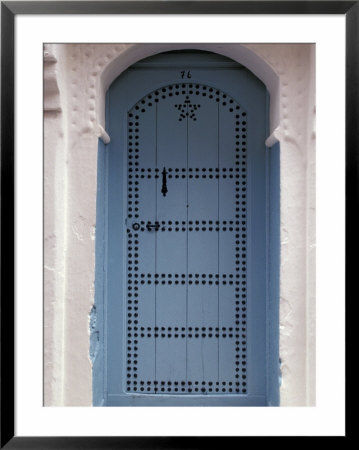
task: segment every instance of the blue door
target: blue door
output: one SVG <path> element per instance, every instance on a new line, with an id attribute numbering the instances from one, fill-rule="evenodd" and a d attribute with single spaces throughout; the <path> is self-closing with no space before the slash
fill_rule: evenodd
<path id="1" fill-rule="evenodd" d="M 104 178 L 107 191 L 106 205 L 105 302 L 104 382 L 105 404 L 111 406 L 189 406 L 218 405 L 259 406 L 267 404 L 268 361 L 267 348 L 267 175 L 265 139 L 267 130 L 267 93 L 264 85 L 245 68 L 218 55 L 185 52 L 159 55 L 134 65 L 114 82 L 108 92 L 107 125 L 111 139 L 105 150 Z"/>

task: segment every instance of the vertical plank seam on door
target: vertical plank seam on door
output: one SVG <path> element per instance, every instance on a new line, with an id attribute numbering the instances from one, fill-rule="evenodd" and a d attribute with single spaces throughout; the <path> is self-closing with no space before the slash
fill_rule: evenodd
<path id="1" fill-rule="evenodd" d="M 218 102 L 217 109 L 217 165 L 219 171 L 220 165 L 220 158 L 219 154 L 220 148 L 220 134 L 219 104 Z M 218 176 L 217 191 L 217 220 L 219 225 L 220 215 L 219 203 L 220 199 L 220 176 Z M 220 301 L 220 283 L 218 283 L 217 294 L 217 326 L 219 331 L 219 327 L 220 307 L 219 305 Z M 218 277 L 220 274 L 219 260 L 220 232 L 220 226 L 218 226 L 217 243 L 218 248 L 217 253 L 217 269 Z M 220 336 L 217 342 L 217 380 L 219 383 L 219 373 L 220 359 L 219 355 L 220 345 Z"/>
<path id="2" fill-rule="evenodd" d="M 187 175 L 186 188 L 186 339 L 186 385 L 188 390 L 188 384 L 187 386 L 188 378 L 188 275 L 189 253 L 188 231 L 189 209 L 189 178 Z M 188 138 L 189 129 L 188 124 L 188 104 L 187 102 L 186 119 L 186 169 L 188 175 L 188 161 L 189 157 Z M 186 94 L 188 97 L 188 82 L 186 85 Z"/>
<path id="3" fill-rule="evenodd" d="M 157 169 L 158 159 L 158 103 L 155 103 L 155 166 Z M 155 350 L 154 348 L 155 358 L 154 365 L 155 367 L 154 380 L 158 379 L 157 378 L 157 340 L 155 336 L 154 341 Z M 155 299 L 155 331 L 157 326 L 157 287 L 156 283 L 154 287 L 155 291 L 154 293 Z M 155 178 L 155 225 L 157 222 L 157 213 L 158 215 L 157 208 L 157 178 Z M 155 233 L 155 275 L 157 272 L 157 230 Z M 156 390 L 153 392 L 156 394 Z"/>

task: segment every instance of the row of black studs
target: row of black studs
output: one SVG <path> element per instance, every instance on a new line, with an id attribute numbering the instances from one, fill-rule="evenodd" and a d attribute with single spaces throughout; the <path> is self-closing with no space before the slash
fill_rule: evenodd
<path id="1" fill-rule="evenodd" d="M 246 164 L 240 162 L 240 158 L 241 156 L 239 147 L 235 156 L 236 159 L 234 163 L 236 167 L 235 168 L 236 175 L 227 174 L 223 174 L 220 176 L 217 174 L 208 173 L 196 174 L 189 174 L 188 177 L 190 179 L 204 179 L 209 178 L 207 179 L 231 178 L 231 179 L 239 177 L 239 171 L 245 172 L 242 167 Z M 140 167 L 139 156 L 140 148 L 135 148 L 135 154 L 132 154 L 132 149 L 129 153 L 128 160 L 132 167 L 136 169 Z M 149 179 L 153 178 L 158 179 L 160 175 L 152 175 L 148 174 L 146 177 L 144 174 L 136 176 L 132 175 L 133 170 L 129 172 L 129 177 L 140 179 L 144 179 L 145 178 Z M 178 179 L 184 179 L 186 178 L 185 174 L 176 173 L 168 175 L 169 178 Z M 243 147 L 241 151 L 245 152 L 247 148 Z"/>
<path id="2" fill-rule="evenodd" d="M 224 93 L 211 87 L 205 85 L 188 83 L 183 83 L 181 84 L 177 84 L 169 85 L 157 90 L 153 91 L 137 103 L 134 107 L 134 111 L 137 112 L 145 113 L 147 108 L 151 108 L 154 104 L 171 97 L 180 95 L 189 96 L 189 95 L 207 97 L 215 101 L 225 107 L 228 107 L 229 112 L 239 112 L 241 108 L 238 104 L 235 104 L 234 100 Z M 247 113 L 243 112 L 241 116 L 245 117 Z M 192 113 L 194 113 L 194 107 L 199 105 L 192 105 L 193 109 Z M 181 105 L 177 105 L 177 108 L 181 110 Z"/>
<path id="3" fill-rule="evenodd" d="M 129 279 L 128 282 L 130 284 L 140 284 L 144 285 L 145 284 L 149 285 L 153 284 L 158 285 L 186 285 L 184 284 L 193 285 L 224 285 L 222 286 L 231 285 L 237 285 L 244 284 L 239 281 L 227 280 L 215 281 L 203 279 L 201 280 L 172 280 L 168 279 L 154 280 L 146 279 L 148 280 L 140 280 L 140 281 Z M 245 287 L 241 290 L 245 291 Z"/>
<path id="4" fill-rule="evenodd" d="M 184 386 L 182 387 L 189 386 L 227 386 L 234 387 L 242 385 L 239 381 L 206 381 L 204 380 L 200 381 L 196 380 L 196 381 L 189 380 L 185 381 L 185 380 L 176 381 L 154 380 L 141 380 L 139 381 L 135 381 L 133 385 L 138 385 L 143 386 L 147 385 L 152 386 L 150 385 L 159 386 Z M 241 372 L 245 373 L 246 371 L 245 367 L 243 367 Z"/>
<path id="5" fill-rule="evenodd" d="M 201 284 L 203 285 L 207 284 L 212 285 L 212 284 L 219 285 L 219 284 L 226 285 L 226 284 L 231 285 L 242 286 L 242 291 L 245 292 L 246 281 L 246 277 L 245 273 L 237 273 L 235 275 L 231 274 L 228 275 L 224 274 L 221 275 L 217 274 L 169 274 L 148 274 L 140 273 L 129 274 L 128 283 L 136 285 L 141 284 L 173 284 L 178 285 L 193 284 L 197 285 Z M 245 267 L 245 261 L 242 261 L 242 267 Z M 235 256 L 240 257 L 240 254 Z M 241 256 L 244 257 L 245 253 Z"/>
<path id="6" fill-rule="evenodd" d="M 158 393 L 187 394 L 194 394 L 198 393 L 199 395 L 208 394 L 223 394 L 227 393 L 246 394 L 247 389 L 244 387 L 241 389 L 238 387 L 216 387 L 194 386 L 185 388 L 180 386 L 166 387 L 164 386 L 154 387 L 148 386 L 135 386 L 131 389 L 127 389 L 129 391 L 133 390 L 135 392 L 137 391 L 143 393 Z M 247 384 L 243 382 L 244 386 L 246 385 Z"/>
<path id="7" fill-rule="evenodd" d="M 226 179 L 235 179 L 239 178 L 239 176 L 235 174 L 225 174 L 221 175 L 205 174 L 198 174 L 194 175 L 190 174 L 189 175 L 183 174 L 177 174 L 173 175 L 171 174 L 166 177 L 169 179 L 180 179 L 184 180 L 189 179 L 221 179 L 219 178 Z M 131 174 L 127 177 L 130 179 L 159 179 L 162 177 L 159 175 L 154 175 L 154 176 L 150 174 L 146 175 L 142 174 L 132 175 Z"/>
<path id="8" fill-rule="evenodd" d="M 139 188 L 138 181 L 134 181 L 129 178 L 128 181 L 128 212 L 127 217 L 139 219 Z M 132 147 L 133 143 L 137 148 L 138 152 L 139 140 L 139 136 L 136 135 L 134 139 L 129 132 L 128 143 L 128 173 L 131 173 L 135 165 L 137 166 L 138 162 L 133 163 L 131 152 L 132 154 Z M 140 123 L 140 116 L 137 114 L 130 111 L 128 115 L 128 130 L 134 125 L 139 129 Z"/>
<path id="9" fill-rule="evenodd" d="M 203 333 L 205 332 L 199 333 L 167 333 L 162 332 L 160 333 L 156 332 L 154 333 L 146 332 L 134 333 L 128 332 L 127 334 L 128 338 L 134 337 L 137 338 L 164 338 L 168 339 L 173 338 L 177 339 L 178 338 L 214 338 L 219 339 L 219 338 L 223 339 L 230 338 L 230 339 L 239 337 L 240 336 L 232 333 Z"/>
<path id="10" fill-rule="evenodd" d="M 245 182 L 246 176 L 246 169 L 238 167 L 231 169 L 213 169 L 209 168 L 207 172 L 205 168 L 201 171 L 198 169 L 188 169 L 188 171 L 185 169 L 176 169 L 172 171 L 172 169 L 166 169 L 168 174 L 167 177 L 173 179 L 171 178 L 180 179 L 194 179 L 220 179 L 218 178 L 227 179 L 234 179 L 241 178 L 243 179 L 242 184 L 246 183 Z M 149 169 L 141 169 L 137 167 L 129 169 L 129 179 L 158 179 L 162 176 L 157 169 L 153 170 Z"/>
<path id="11" fill-rule="evenodd" d="M 192 231 L 199 232 L 199 231 L 206 232 L 233 232 L 237 232 L 241 231 L 241 228 L 237 227 L 226 226 L 219 228 L 221 227 L 213 227 L 211 226 L 207 227 L 203 226 L 201 227 L 197 226 L 193 227 L 189 226 L 187 227 L 181 226 L 183 227 L 174 226 L 176 227 L 167 226 L 169 227 L 161 226 L 155 231 L 180 232 L 187 232 L 185 231 L 194 232 Z M 146 225 L 142 225 L 144 226 L 140 227 L 139 231 L 147 231 Z M 244 227 L 242 227 L 242 231 L 244 231 L 247 229 Z M 152 221 L 147 223 L 152 224 Z"/>
<path id="12" fill-rule="evenodd" d="M 239 326 L 233 327 L 232 326 L 228 327 L 223 326 L 221 327 L 216 326 L 210 327 L 212 326 L 207 327 L 189 326 L 187 328 L 184 326 L 181 327 L 177 326 L 171 327 L 157 326 L 153 327 L 149 326 L 129 326 L 128 329 L 129 331 L 138 333 L 139 332 L 145 332 L 176 333 L 202 333 L 219 333 L 221 334 L 226 333 L 230 333 L 234 334 L 236 338 L 240 338 L 239 334 L 242 330 Z M 246 316 L 247 315 L 243 314 L 241 319 L 246 320 Z M 246 336 L 242 335 L 242 339 Z M 241 325 L 243 328 L 243 321 Z M 242 309 L 245 310 L 245 308 Z"/>
<path id="13" fill-rule="evenodd" d="M 128 196 L 127 217 L 139 220 L 139 189 L 138 182 L 130 179 L 128 181 Z M 138 324 L 138 290 L 133 290 L 131 285 L 127 285 L 127 327 Z M 137 362 L 135 358 L 130 357 L 138 350 L 137 345 L 137 341 L 134 342 L 132 338 L 127 335 L 127 349 L 129 353 L 129 356 L 127 360 L 127 379 L 133 381 L 137 376 Z M 130 231 L 127 232 L 127 238 L 128 248 L 134 241 L 138 243 L 133 247 L 136 253 L 139 249 L 138 244 L 139 235 Z M 128 127 L 129 129 L 134 121 L 135 126 L 139 128 L 140 124 L 140 116 L 131 112 L 128 115 Z M 127 273 L 129 277 L 132 273 L 132 269 L 134 261 L 132 253 L 129 251 L 127 254 Z M 130 151 L 132 143 L 129 139 L 128 146 L 128 174 L 132 171 L 134 164 L 131 155 L 132 150 Z M 137 136 L 134 142 L 135 145 L 138 149 L 139 143 L 139 139 Z M 131 318 L 135 315 L 134 319 Z"/>
<path id="14" fill-rule="evenodd" d="M 240 169 L 235 168 L 187 168 L 189 169 L 183 168 L 170 168 L 166 169 L 168 173 L 174 172 L 175 173 L 195 172 L 197 173 L 200 172 L 214 172 L 218 173 L 223 172 L 223 173 L 230 172 L 234 172 Z M 152 172 L 159 173 L 161 170 L 157 168 L 154 169 L 150 168 L 135 168 L 137 169 L 132 169 L 131 172 L 152 173 Z M 243 169 L 244 171 L 247 169 Z"/>
<path id="15" fill-rule="evenodd" d="M 190 220 L 186 221 L 170 220 L 162 220 L 164 221 L 159 221 L 155 222 L 162 226 L 167 225 L 171 226 L 176 225 L 183 225 L 181 226 L 187 225 L 187 224 L 191 226 L 194 225 L 217 225 L 226 226 L 239 225 L 242 223 L 238 220 Z M 150 221 L 145 221 L 143 220 L 139 222 L 141 225 L 145 225 L 148 223 L 153 223 Z"/>
<path id="16" fill-rule="evenodd" d="M 147 385 L 135 386 L 135 384 L 132 388 L 128 385 L 127 391 L 132 391 L 142 393 L 160 393 L 164 394 L 168 393 L 177 395 L 182 394 L 194 394 L 198 393 L 199 395 L 208 394 L 224 394 L 228 393 L 243 394 L 247 394 L 246 382 L 242 382 L 243 388 L 238 387 L 224 386 L 191 386 L 187 387 L 179 386 L 164 386 L 166 385 L 158 386 L 151 386 Z"/>
<path id="17" fill-rule="evenodd" d="M 193 274 L 191 273 L 187 274 L 167 273 L 169 274 L 163 273 L 142 273 L 134 275 L 137 278 L 163 278 L 161 279 L 169 278 L 167 279 L 176 278 L 180 278 L 185 279 L 186 277 L 190 278 L 201 279 L 199 278 L 205 279 L 207 278 L 212 279 L 212 278 L 219 279 L 221 278 L 226 279 L 226 278 L 233 279 L 237 279 L 241 277 L 237 274 L 224 274 L 226 273 L 221 274 L 215 273 L 216 274 L 209 273 L 211 274 L 203 273 L 201 274 L 197 273 Z"/>
<path id="18" fill-rule="evenodd" d="M 240 327 L 215 327 L 217 326 L 209 327 L 205 327 L 191 326 L 187 327 L 181 326 L 183 327 L 173 326 L 175 327 L 167 326 L 168 327 L 162 326 L 157 326 L 153 327 L 145 326 L 139 327 L 131 327 L 130 329 L 134 331 L 147 331 L 151 332 L 155 331 L 155 332 L 159 331 L 163 332 L 186 332 L 186 330 L 190 332 L 194 331 L 197 332 L 214 332 L 212 331 L 219 332 L 236 332 L 236 333 L 240 332 Z"/>
<path id="19" fill-rule="evenodd" d="M 234 163 L 236 167 L 234 168 L 235 176 L 231 174 L 227 174 L 223 173 L 220 177 L 218 173 L 214 174 L 210 171 L 207 173 L 203 172 L 200 174 L 199 172 L 194 174 L 190 171 L 189 175 L 187 177 L 190 179 L 200 179 L 198 178 L 206 179 L 233 178 L 238 177 L 240 171 L 245 172 L 243 169 L 244 164 L 240 162 L 241 153 L 242 151 L 242 156 L 246 151 L 246 147 L 236 148 L 235 161 Z M 133 171 L 140 168 L 139 158 L 140 149 L 139 147 L 133 150 L 129 148 L 128 160 L 135 169 L 129 170 L 129 177 L 134 177 Z M 178 172 L 177 173 L 169 174 L 167 177 L 177 179 L 186 179 L 186 174 Z M 150 179 L 152 178 L 159 179 L 159 174 L 154 173 L 152 176 L 149 172 L 147 176 L 143 174 L 136 176 L 142 179 L 146 178 Z"/>
<path id="20" fill-rule="evenodd" d="M 241 271 L 242 275 L 241 283 L 242 287 L 235 286 L 235 322 L 236 326 L 241 326 L 242 335 L 241 348 L 239 346 L 239 341 L 236 342 L 235 357 L 235 376 L 236 380 L 241 379 L 245 386 L 241 393 L 246 393 L 246 373 L 240 372 L 239 367 L 240 363 L 239 358 L 241 354 L 245 363 L 246 361 L 246 345 L 247 347 L 246 326 L 247 293 L 246 284 L 247 286 L 246 260 L 247 254 L 246 249 L 247 245 L 246 226 L 247 215 L 246 206 L 247 189 L 246 182 L 247 159 L 246 150 L 246 135 L 244 134 L 242 138 L 242 149 L 239 148 L 239 143 L 237 144 L 235 154 L 235 165 L 242 168 L 242 184 L 238 180 L 235 184 L 235 219 L 241 219 L 241 234 L 236 229 L 235 240 L 235 273 Z M 246 122 L 241 121 L 237 114 L 235 120 L 235 130 L 238 133 L 242 125 L 242 132 L 246 133 Z M 241 217 L 239 217 L 239 211 L 241 208 Z"/>

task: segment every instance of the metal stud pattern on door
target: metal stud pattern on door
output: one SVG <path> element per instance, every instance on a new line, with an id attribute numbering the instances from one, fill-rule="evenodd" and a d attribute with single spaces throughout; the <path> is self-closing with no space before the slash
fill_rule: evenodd
<path id="1" fill-rule="evenodd" d="M 115 80 L 107 93 L 106 128 L 112 140 L 105 146 L 99 146 L 99 177 L 96 232 L 96 289 L 97 327 L 101 359 L 97 357 L 94 372 L 94 403 L 109 406 L 263 406 L 277 403 L 278 321 L 271 327 L 267 319 L 275 312 L 278 284 L 278 214 L 279 208 L 278 151 L 274 157 L 264 145 L 268 132 L 268 96 L 265 86 L 244 67 L 219 55 L 193 51 L 161 54 L 136 63 Z M 273 235 L 274 247 L 269 247 Z"/>
<path id="2" fill-rule="evenodd" d="M 128 113 L 127 251 L 126 352 L 126 393 L 191 395 L 247 394 L 247 321 L 247 195 L 247 115 L 242 106 L 227 94 L 211 86 L 187 82 L 164 86 L 143 97 Z"/>

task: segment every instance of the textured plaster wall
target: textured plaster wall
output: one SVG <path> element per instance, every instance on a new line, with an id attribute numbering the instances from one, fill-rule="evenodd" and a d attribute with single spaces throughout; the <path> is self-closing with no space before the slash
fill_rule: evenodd
<path id="1" fill-rule="evenodd" d="M 45 405 L 87 406 L 92 404 L 92 381 L 89 342 L 90 311 L 94 301 L 97 154 L 99 136 L 106 142 L 109 138 L 104 128 L 105 92 L 111 82 L 126 68 L 138 60 L 158 52 L 187 47 L 177 44 L 49 44 L 44 47 L 44 58 L 45 208 L 44 248 L 45 326 L 44 335 Z M 270 127 L 269 146 L 279 139 L 281 147 L 281 220 L 280 347 L 282 382 L 280 394 L 282 406 L 314 405 L 315 398 L 315 153 L 315 47 L 308 44 L 236 44 L 224 45 L 206 44 L 195 48 L 217 52 L 243 63 L 265 82 L 271 94 Z"/>

